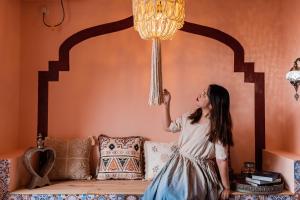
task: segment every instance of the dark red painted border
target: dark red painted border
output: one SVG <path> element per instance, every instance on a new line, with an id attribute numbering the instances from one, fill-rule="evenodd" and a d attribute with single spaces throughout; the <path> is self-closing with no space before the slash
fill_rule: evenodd
<path id="1" fill-rule="evenodd" d="M 71 48 L 83 41 L 90 38 L 123 30 L 129 28 L 133 26 L 133 18 L 132 16 L 125 19 L 115 22 L 105 24 L 85 29 L 74 34 L 65 40 L 62 44 L 59 49 L 59 61 L 49 61 L 48 63 L 49 67 L 49 71 L 39 71 L 38 74 L 38 115 L 37 134 L 41 133 L 46 138 L 48 131 L 48 85 L 49 81 L 59 81 L 59 71 L 69 71 L 69 53 Z"/>
<path id="2" fill-rule="evenodd" d="M 255 83 L 255 156 L 257 170 L 262 168 L 262 151 L 265 147 L 265 102 L 264 73 L 260 73 L 254 72 L 254 63 L 244 61 L 244 50 L 242 46 L 236 39 L 229 35 L 219 30 L 204 26 L 187 22 L 186 22 L 181 30 L 190 33 L 203 36 L 214 39 L 226 45 L 232 49 L 234 53 L 234 72 L 244 72 L 244 82 L 251 83 Z"/>
<path id="3" fill-rule="evenodd" d="M 254 63 L 244 62 L 244 50 L 241 44 L 233 37 L 219 30 L 204 26 L 187 22 L 186 21 L 182 29 L 182 31 L 210 38 L 218 41 L 226 45 L 232 49 L 234 53 L 234 72 L 244 72 L 244 82 L 255 83 L 255 156 L 257 168 L 261 170 L 262 164 L 262 151 L 265 147 L 265 102 L 264 79 L 264 73 L 260 73 L 254 72 Z M 128 18 L 118 21 L 97 26 L 86 29 L 74 34 L 63 42 L 59 49 L 59 61 L 49 61 L 49 71 L 38 71 L 38 115 L 37 134 L 41 133 L 44 137 L 47 136 L 48 130 L 48 87 L 49 81 L 59 81 L 59 71 L 69 71 L 69 53 L 72 47 L 85 40 L 90 38 L 123 30 L 133 26 L 133 16 L 128 17 Z"/>

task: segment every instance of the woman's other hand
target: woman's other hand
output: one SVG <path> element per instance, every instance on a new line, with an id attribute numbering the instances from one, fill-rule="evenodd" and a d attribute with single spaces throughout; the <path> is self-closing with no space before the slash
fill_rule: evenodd
<path id="1" fill-rule="evenodd" d="M 166 89 L 164 89 L 163 92 L 163 103 L 166 105 L 170 103 L 171 97 L 170 92 Z"/>
<path id="2" fill-rule="evenodd" d="M 229 199 L 230 193 L 231 193 L 230 189 L 224 189 L 221 194 L 221 199 Z"/>

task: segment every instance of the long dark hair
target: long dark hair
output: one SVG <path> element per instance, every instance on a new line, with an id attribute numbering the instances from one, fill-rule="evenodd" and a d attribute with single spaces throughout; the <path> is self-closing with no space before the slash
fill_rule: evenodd
<path id="1" fill-rule="evenodd" d="M 210 118 L 210 124 L 209 141 L 214 143 L 219 140 L 223 145 L 228 145 L 233 146 L 232 131 L 232 121 L 230 112 L 229 107 L 230 109 L 230 99 L 228 91 L 223 87 L 215 84 L 211 84 L 208 88 L 207 93 L 211 105 Z M 198 108 L 195 112 L 190 115 L 189 118 L 191 120 L 191 124 L 197 123 L 201 119 L 202 113 L 202 108 Z"/>

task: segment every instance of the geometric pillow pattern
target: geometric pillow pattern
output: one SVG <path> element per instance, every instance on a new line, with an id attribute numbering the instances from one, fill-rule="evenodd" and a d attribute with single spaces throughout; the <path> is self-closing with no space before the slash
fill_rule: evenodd
<path id="1" fill-rule="evenodd" d="M 165 165 L 169 160 L 176 149 L 176 146 L 172 143 L 165 143 L 159 142 L 145 141 L 144 145 L 145 163 L 145 179 L 148 180 L 152 180 L 159 172 Z"/>
<path id="2" fill-rule="evenodd" d="M 99 141 L 99 153 L 100 157 L 99 160 L 97 178 L 98 180 L 115 179 L 142 179 L 143 177 L 142 155 L 143 139 L 144 138 L 136 136 L 128 137 L 109 137 L 104 135 L 100 135 L 98 139 Z"/>

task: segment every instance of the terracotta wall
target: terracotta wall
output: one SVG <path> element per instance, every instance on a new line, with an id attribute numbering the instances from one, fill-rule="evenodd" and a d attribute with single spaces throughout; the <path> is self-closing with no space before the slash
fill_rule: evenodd
<path id="1" fill-rule="evenodd" d="M 60 72 L 60 82 L 50 83 L 49 104 L 49 135 L 56 137 L 84 137 L 103 133 L 114 136 L 140 135 L 156 141 L 171 141 L 178 137 L 162 131 L 162 107 L 151 107 L 147 105 L 149 88 L 151 43 L 140 39 L 137 32 L 131 28 L 124 31 L 91 39 L 73 48 L 71 52 L 71 72 Z M 299 154 L 300 126 L 297 122 L 300 116 L 296 111 L 300 105 L 293 98 L 293 89 L 283 77 L 296 57 L 300 55 L 300 28 L 294 8 L 299 7 L 300 2 L 296 0 L 255 0 L 251 1 L 231 0 L 222 1 L 212 0 L 188 0 L 186 4 L 186 20 L 219 29 L 238 39 L 245 48 L 246 61 L 255 62 L 256 71 L 265 72 L 266 85 L 266 148 L 287 150 Z M 233 73 L 233 52 L 222 44 L 210 39 L 181 32 L 171 41 L 163 42 L 163 74 L 164 86 L 172 92 L 172 114 L 173 118 L 186 111 L 193 110 L 196 95 L 210 83 L 222 84 L 230 91 L 232 103 L 231 109 L 233 117 L 235 146 L 232 151 L 233 157 L 233 166 L 236 171 L 240 170 L 241 163 L 247 160 L 254 160 L 254 85 L 243 81 L 244 73 Z M 125 18 L 131 15 L 131 0 L 116 0 L 112 1 L 100 0 L 70 0 L 65 2 L 67 16 L 63 26 L 54 29 L 45 27 L 42 23 L 41 7 L 47 5 L 49 12 L 47 21 L 53 24 L 60 19 L 60 8 L 57 1 L 43 1 L 27 0 L 22 2 L 21 55 L 21 96 L 20 147 L 27 147 L 34 144 L 36 132 L 37 110 L 37 70 L 47 70 L 47 61 L 57 59 L 59 45 L 73 33 L 92 26 Z"/>
<path id="2" fill-rule="evenodd" d="M 1 71 L 0 76 L 0 154 L 10 152 L 18 147 L 19 116 L 19 112 L 20 72 L 20 0 L 0 0 L 0 57 L 1 63 L 0 67 Z"/>

